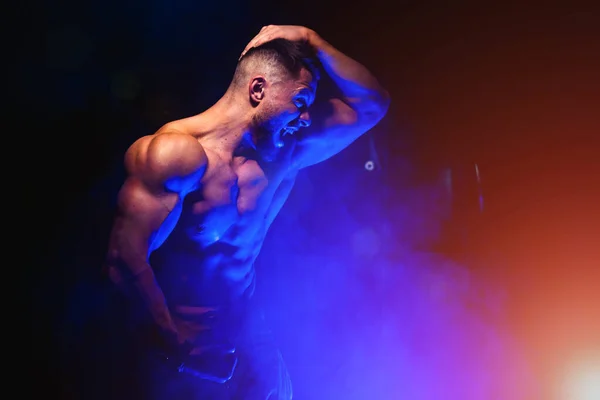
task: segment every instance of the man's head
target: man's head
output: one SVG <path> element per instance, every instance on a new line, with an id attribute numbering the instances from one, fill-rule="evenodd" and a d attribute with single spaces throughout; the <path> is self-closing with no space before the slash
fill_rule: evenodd
<path id="1" fill-rule="evenodd" d="M 252 115 L 252 129 L 258 150 L 267 158 L 283 145 L 283 137 L 292 134 L 300 128 L 309 126 L 311 121 L 308 109 L 315 99 L 319 72 L 319 67 L 313 50 L 307 44 L 280 39 L 276 39 L 256 48 L 250 49 L 238 63 L 230 89 L 236 93 L 236 97 L 246 99 Z"/>

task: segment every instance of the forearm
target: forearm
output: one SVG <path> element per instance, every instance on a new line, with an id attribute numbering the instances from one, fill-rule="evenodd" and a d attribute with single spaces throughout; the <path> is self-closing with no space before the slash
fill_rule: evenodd
<path id="1" fill-rule="evenodd" d="M 131 262 L 127 263 L 122 260 L 121 261 L 109 263 L 108 268 L 109 276 L 112 282 L 128 295 L 132 296 L 140 300 L 143 307 L 149 314 L 153 322 L 162 335 L 170 344 L 174 345 L 179 342 L 177 329 L 172 318 L 163 292 L 155 278 L 154 272 L 149 264 L 145 261 Z"/>
<path id="2" fill-rule="evenodd" d="M 154 322 L 162 332 L 169 340 L 177 341 L 177 329 L 172 319 L 164 294 L 162 290 L 156 281 L 152 268 L 148 267 L 134 277 L 132 282 L 142 300 L 144 305 L 149 312 Z"/>
<path id="3" fill-rule="evenodd" d="M 337 87 L 341 93 L 345 102 L 359 113 L 366 112 L 372 112 L 385 114 L 389 104 L 389 94 L 381 85 L 375 77 L 365 66 L 342 53 L 313 31 L 309 31 L 309 43 L 313 46 L 325 72 Z"/>

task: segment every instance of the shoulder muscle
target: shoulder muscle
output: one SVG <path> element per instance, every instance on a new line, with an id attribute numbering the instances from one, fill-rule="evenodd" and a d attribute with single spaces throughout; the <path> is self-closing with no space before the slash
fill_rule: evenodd
<path id="1" fill-rule="evenodd" d="M 196 138 L 186 133 L 174 132 L 165 132 L 139 138 L 128 150 L 125 156 L 125 164 L 128 174 L 136 177 L 146 184 L 151 191 L 161 191 L 182 192 L 190 189 L 201 179 L 207 164 L 207 158 L 203 148 Z"/>

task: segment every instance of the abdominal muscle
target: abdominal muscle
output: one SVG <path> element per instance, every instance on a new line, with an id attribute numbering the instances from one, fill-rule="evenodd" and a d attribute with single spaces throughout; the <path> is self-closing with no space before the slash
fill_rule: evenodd
<path id="1" fill-rule="evenodd" d="M 255 273 L 254 262 L 264 239 L 264 235 L 256 235 L 250 242 L 240 243 L 237 236 L 236 246 L 227 240 L 227 236 L 208 245 L 200 243 L 184 234 L 179 235 L 175 234 L 157 250 L 152 255 L 150 261 L 156 276 L 157 281 L 163 292 L 172 317 L 181 335 L 188 341 L 201 345 L 207 329 L 214 328 L 215 315 L 219 315 L 218 320 L 222 323 L 231 318 L 231 309 L 243 308 L 253 295 L 255 284 Z M 230 321 L 225 329 L 231 330 L 236 321 Z"/>
<path id="2" fill-rule="evenodd" d="M 219 306 L 237 302 L 252 294 L 249 290 L 253 288 L 254 280 L 254 262 L 262 241 L 247 245 L 255 248 L 245 248 L 229 243 L 224 239 L 218 240 L 207 246 L 202 246 L 194 241 L 173 236 L 173 244 L 168 242 L 154 253 L 150 260 L 156 275 L 157 281 L 164 293 L 168 304 L 179 304 L 189 306 Z"/>

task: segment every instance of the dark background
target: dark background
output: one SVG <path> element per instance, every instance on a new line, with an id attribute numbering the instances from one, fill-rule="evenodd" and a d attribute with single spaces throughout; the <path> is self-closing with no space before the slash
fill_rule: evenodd
<path id="1" fill-rule="evenodd" d="M 228 84 L 239 53 L 264 24 L 297 24 L 311 27 L 345 53 L 366 64 L 389 90 L 394 100 L 386 120 L 330 162 L 326 170 L 351 170 L 371 190 L 385 188 L 390 204 L 405 195 L 402 189 L 429 183 L 452 170 L 455 196 L 451 215 L 433 247 L 506 288 L 508 325 L 520 342 L 536 376 L 546 388 L 565 357 L 589 346 L 597 349 L 599 333 L 600 195 L 599 171 L 600 129 L 600 13 L 591 5 L 556 6 L 531 2 L 490 6 L 482 2 L 396 1 L 347 2 L 327 0 L 317 2 L 233 1 L 208 2 L 156 1 L 56 3 L 26 17 L 31 28 L 26 45 L 19 52 L 18 78 L 24 78 L 14 103 L 24 108 L 23 123 L 33 125 L 26 138 L 28 155 L 39 162 L 26 185 L 26 202 L 34 207 L 31 229 L 41 245 L 30 252 L 36 257 L 28 271 L 34 278 L 33 295 L 34 374 L 51 390 L 65 393 L 57 351 L 65 335 L 63 323 L 74 287 L 94 274 L 107 236 L 114 197 L 122 176 L 120 161 L 127 146 L 138 137 L 152 132 L 167 121 L 200 112 L 219 98 Z M 474 163 L 480 168 L 485 202 L 484 213 L 478 210 Z M 376 155 L 378 160 L 376 172 L 366 176 L 362 165 Z M 367 201 L 364 185 L 355 196 Z"/>

